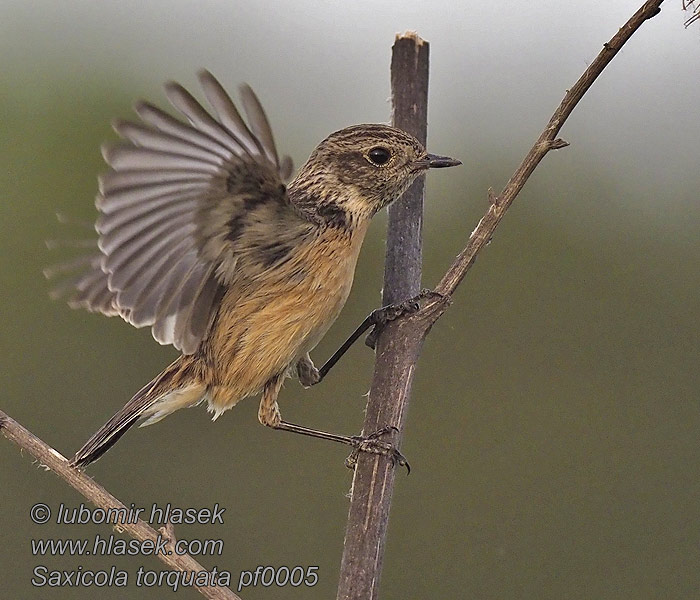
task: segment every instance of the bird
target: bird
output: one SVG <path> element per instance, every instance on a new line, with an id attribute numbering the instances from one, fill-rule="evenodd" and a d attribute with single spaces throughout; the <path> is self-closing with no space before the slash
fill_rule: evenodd
<path id="1" fill-rule="evenodd" d="M 101 146 L 108 170 L 99 177 L 93 251 L 46 273 L 51 278 L 71 272 L 71 276 L 51 291 L 53 296 L 67 300 L 70 306 L 121 318 L 136 327 L 150 327 L 155 340 L 180 350 L 180 356 L 142 388 L 79 449 L 69 463 L 81 469 L 100 457 L 137 421 L 147 426 L 182 408 L 205 403 L 214 420 L 245 397 L 260 395 L 258 419 L 265 426 L 338 441 L 369 451 L 385 453 L 386 445 L 373 448 L 371 439 L 322 432 L 283 421 L 277 401 L 284 379 L 296 373 L 303 386 L 313 385 L 323 377 L 309 355 L 339 315 L 350 292 L 358 257 L 370 220 L 379 211 L 398 199 L 416 178 L 430 169 L 460 165 L 458 160 L 428 153 L 418 140 L 402 130 L 383 124 L 358 124 L 338 130 L 321 141 L 291 181 L 292 160 L 278 155 L 269 122 L 255 92 L 245 83 L 239 88 L 246 121 L 219 81 L 206 69 L 197 74 L 209 111 L 181 85 L 172 81 L 164 84 L 167 99 L 183 120 L 143 100 L 133 106 L 139 120 L 114 120 L 113 127 L 121 140 Z"/>

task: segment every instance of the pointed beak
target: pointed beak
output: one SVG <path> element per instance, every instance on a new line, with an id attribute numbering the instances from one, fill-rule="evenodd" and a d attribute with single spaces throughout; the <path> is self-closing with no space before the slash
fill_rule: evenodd
<path id="1" fill-rule="evenodd" d="M 432 154 L 428 154 L 413 163 L 413 169 L 416 171 L 422 171 L 431 168 L 442 168 L 462 165 L 461 161 L 445 156 L 441 156 Z"/>
<path id="2" fill-rule="evenodd" d="M 428 154 L 426 158 L 428 162 L 428 168 L 441 168 L 457 166 L 461 165 L 463 163 L 461 161 L 445 156 L 440 156 L 432 154 Z"/>

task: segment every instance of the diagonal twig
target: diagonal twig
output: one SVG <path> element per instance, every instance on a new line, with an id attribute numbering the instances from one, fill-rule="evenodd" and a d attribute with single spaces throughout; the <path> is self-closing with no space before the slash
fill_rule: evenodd
<path id="1" fill-rule="evenodd" d="M 596 58 L 566 94 L 545 128 L 501 193 L 496 197 L 491 199 L 490 207 L 471 235 L 467 245 L 457 257 L 434 290 L 444 296 L 450 296 L 455 290 L 473 264 L 477 255 L 489 241 L 498 224 L 536 167 L 548 152 L 569 145 L 564 141 L 556 138 L 564 123 L 583 96 L 621 48 L 645 21 L 653 17 L 660 12 L 660 6 L 664 0 L 649 0 L 623 25 L 612 39 L 605 44 Z"/>

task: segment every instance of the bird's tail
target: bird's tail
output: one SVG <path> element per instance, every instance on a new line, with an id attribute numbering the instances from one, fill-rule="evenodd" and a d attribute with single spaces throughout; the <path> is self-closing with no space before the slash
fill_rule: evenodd
<path id="1" fill-rule="evenodd" d="M 198 373 L 194 356 L 181 356 L 150 382 L 143 387 L 80 448 L 70 462 L 72 466 L 82 468 L 98 459 L 119 440 L 124 433 L 140 419 L 145 419 L 141 426 L 149 425 L 159 421 L 169 414 L 181 408 L 194 406 L 203 400 L 206 392 L 206 387 Z"/>

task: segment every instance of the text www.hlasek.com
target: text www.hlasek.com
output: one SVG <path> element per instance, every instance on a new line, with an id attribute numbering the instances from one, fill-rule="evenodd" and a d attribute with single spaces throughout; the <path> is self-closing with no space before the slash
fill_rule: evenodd
<path id="1" fill-rule="evenodd" d="M 92 539 L 31 539 L 32 554 L 36 556 L 55 555 L 95 555 L 110 556 L 161 555 L 184 555 L 188 554 L 194 556 L 206 555 L 213 556 L 222 554 L 224 543 L 222 539 L 187 540 L 183 539 L 177 540 L 171 544 L 169 539 L 158 533 L 156 540 L 125 540 L 112 535 L 105 539 L 98 534 Z"/>

